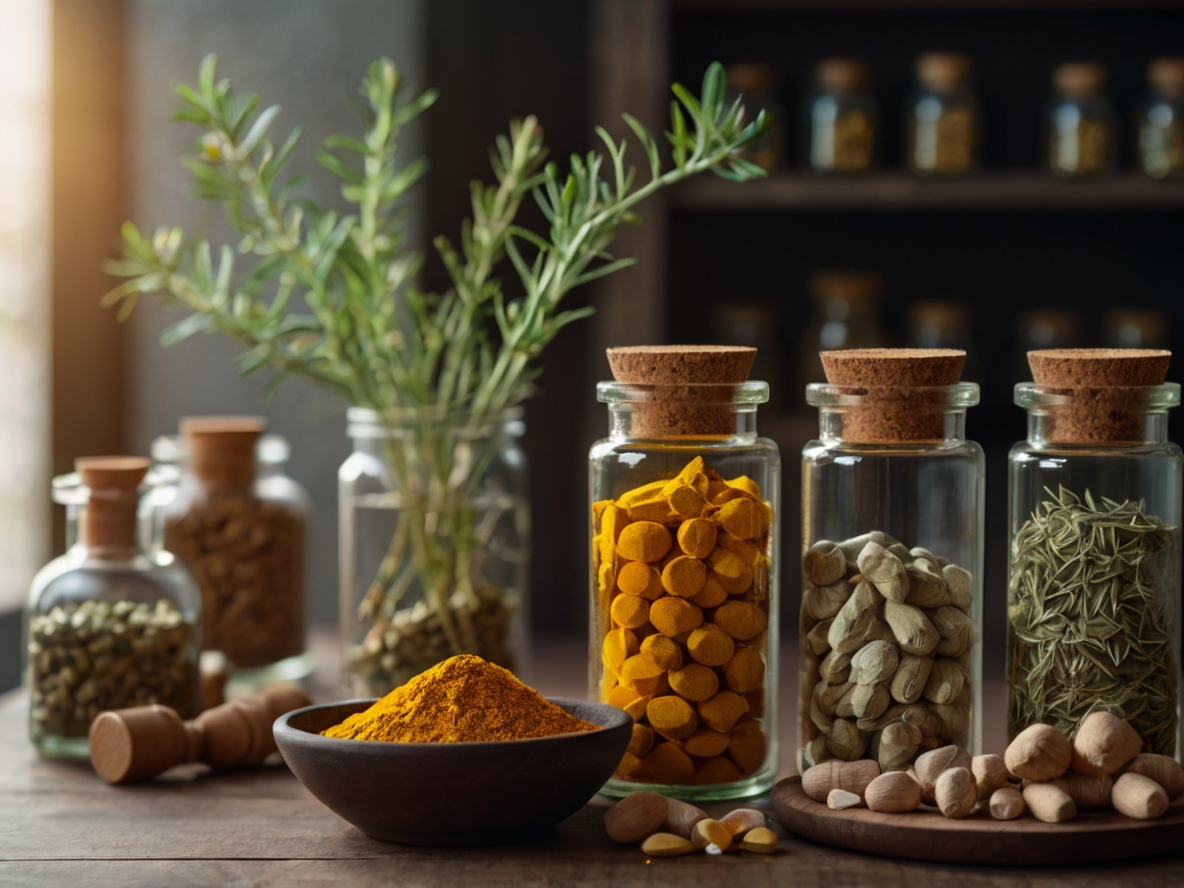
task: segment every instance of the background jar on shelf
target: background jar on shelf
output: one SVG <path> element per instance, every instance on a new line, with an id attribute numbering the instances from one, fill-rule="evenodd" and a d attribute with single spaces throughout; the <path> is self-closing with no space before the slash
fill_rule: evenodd
<path id="1" fill-rule="evenodd" d="M 819 437 L 803 450 L 803 596 L 800 620 L 801 666 L 799 681 L 799 770 L 830 759 L 876 759 L 883 770 L 903 770 L 921 752 L 954 742 L 974 753 L 979 745 L 981 701 L 981 614 L 983 549 L 984 457 L 981 447 L 965 438 L 965 410 L 978 402 L 978 385 L 958 382 L 965 353 L 946 349 L 874 349 L 823 352 L 828 383 L 808 386 L 807 402 L 819 408 Z"/>
<path id="2" fill-rule="evenodd" d="M 861 173 L 870 171 L 875 165 L 879 110 L 878 104 L 870 92 L 871 77 L 866 64 L 854 58 L 827 58 L 818 63 L 815 74 L 816 84 L 815 92 L 805 106 L 806 156 L 808 168 L 817 173 Z"/>
<path id="3" fill-rule="evenodd" d="M 968 57 L 955 53 L 927 53 L 917 59 L 916 70 L 918 89 L 912 100 L 908 114 L 908 143 L 907 158 L 909 169 L 917 175 L 962 175 L 978 169 L 981 137 L 981 111 L 977 99 L 969 85 L 971 63 Z"/>
<path id="4" fill-rule="evenodd" d="M 726 65 L 728 92 L 727 100 L 730 105 L 742 94 L 749 118 L 753 121 L 762 110 L 772 118 L 772 125 L 768 132 L 745 146 L 741 151 L 745 158 L 770 172 L 785 165 L 785 116 L 778 95 L 778 77 L 776 69 L 765 63 L 745 62 Z"/>
<path id="5" fill-rule="evenodd" d="M 87 757 L 89 723 L 103 710 L 154 704 L 168 705 L 186 719 L 199 712 L 198 656 L 200 651 L 201 599 L 195 582 L 187 570 L 157 546 L 146 550 L 137 543 L 137 507 L 148 488 L 142 484 L 150 462 L 138 457 L 92 457 L 77 460 L 77 473 L 53 479 L 53 499 L 66 507 L 68 551 L 45 566 L 33 580 L 26 615 L 30 738 L 42 754 L 54 757 Z"/>
<path id="6" fill-rule="evenodd" d="M 778 541 L 780 462 L 777 445 L 756 435 L 756 407 L 767 399 L 767 384 L 746 381 L 756 352 L 753 348 L 672 346 L 608 349 L 615 380 L 598 385 L 598 398 L 609 405 L 610 435 L 593 446 L 590 455 L 592 519 L 590 682 L 594 697 L 630 711 L 635 721 L 633 741 L 605 792 L 618 796 L 648 787 L 683 798 L 728 798 L 758 793 L 771 787 L 777 768 Z"/>
<path id="7" fill-rule="evenodd" d="M 1010 492 L 1008 630 L 1009 736 L 1036 722 L 1050 723 L 1072 738 L 1081 719 L 1095 709 L 1107 709 L 1129 720 L 1144 740 L 1144 751 L 1180 756 L 1181 483 L 1184 478 L 1184 454 L 1167 439 L 1167 410 L 1180 404 L 1180 385 L 1164 382 L 1171 353 L 1146 349 L 1066 349 L 1034 351 L 1028 355 L 1035 381 L 1016 385 L 1015 402 L 1028 410 L 1029 438 L 1013 447 L 1009 460 Z"/>
<path id="8" fill-rule="evenodd" d="M 1055 95 L 1049 114 L 1048 164 L 1052 172 L 1061 177 L 1089 176 L 1110 171 L 1115 167 L 1117 152 L 1117 122 L 1113 107 L 1104 90 L 1107 78 L 1106 68 L 1101 63 L 1064 63 L 1055 69 L 1053 79 Z"/>
<path id="9" fill-rule="evenodd" d="M 1160 57 L 1149 63 L 1147 72 L 1150 94 L 1135 118 L 1138 136 L 1137 147 L 1140 165 L 1145 173 L 1154 178 L 1175 178 L 1184 175 L 1184 57 Z"/>

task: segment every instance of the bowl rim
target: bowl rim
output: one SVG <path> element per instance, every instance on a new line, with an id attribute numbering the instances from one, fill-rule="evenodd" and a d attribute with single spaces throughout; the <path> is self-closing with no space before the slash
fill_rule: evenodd
<path id="1" fill-rule="evenodd" d="M 577 704 L 603 711 L 606 716 L 612 719 L 611 723 L 601 725 L 598 731 L 569 732 L 538 737 L 488 741 L 428 742 L 407 742 L 328 737 L 297 728 L 290 724 L 290 720 L 303 714 L 332 707 L 363 704 L 368 708 L 382 697 L 346 699 L 314 704 L 291 711 L 277 718 L 273 724 L 273 732 L 278 739 L 281 734 L 295 738 L 312 738 L 311 742 L 331 744 L 345 749 L 394 750 L 446 750 L 451 749 L 478 750 L 484 748 L 506 748 L 518 745 L 585 737 L 597 737 L 610 730 L 616 730 L 633 723 L 633 717 L 623 709 L 602 702 L 561 697 L 544 697 L 548 701 L 569 711 L 568 705 Z"/>

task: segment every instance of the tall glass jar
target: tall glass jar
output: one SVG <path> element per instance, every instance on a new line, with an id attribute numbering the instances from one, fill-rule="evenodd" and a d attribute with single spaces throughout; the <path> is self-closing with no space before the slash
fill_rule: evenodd
<path id="1" fill-rule="evenodd" d="M 962 175 L 978 170 L 981 138 L 981 111 L 976 97 L 969 85 L 971 62 L 966 56 L 954 53 L 928 53 L 919 57 L 916 64 L 918 89 L 912 100 L 908 115 L 908 143 L 907 158 L 909 169 L 917 175 Z"/>
<path id="2" fill-rule="evenodd" d="M 348 410 L 348 433 L 355 449 L 339 469 L 340 622 L 345 652 L 345 690 L 353 696 L 381 696 L 444 659 L 460 653 L 474 653 L 523 677 L 530 675 L 528 593 L 530 552 L 529 467 L 520 439 L 525 430 L 520 407 L 478 421 L 464 415 L 440 416 L 409 411 L 384 421 L 375 411 L 355 407 Z"/>
<path id="3" fill-rule="evenodd" d="M 804 581 L 800 625 L 799 732 L 798 765 L 801 770 L 827 760 L 876 759 L 882 770 L 905 770 L 919 753 L 952 743 L 976 753 L 981 731 L 981 631 L 985 463 L 982 448 L 965 438 L 965 410 L 978 402 L 978 385 L 959 381 L 965 352 L 940 349 L 874 349 L 823 353 L 828 383 L 809 385 L 806 400 L 819 409 L 819 439 L 806 445 L 802 456 Z"/>
<path id="4" fill-rule="evenodd" d="M 633 740 L 615 775 L 601 791 L 618 796 L 648 788 L 681 798 L 729 798 L 759 793 L 771 787 L 777 768 L 778 550 L 780 459 L 776 443 L 756 435 L 756 409 L 769 396 L 767 383 L 746 381 L 756 350 L 750 347 L 656 347 L 609 349 L 615 381 L 598 384 L 598 399 L 609 406 L 609 437 L 594 444 L 590 452 L 591 542 L 590 684 L 592 697 L 630 711 L 635 720 Z"/>
<path id="5" fill-rule="evenodd" d="M 150 704 L 168 705 L 186 719 L 198 715 L 201 598 L 197 585 L 185 567 L 157 546 L 147 551 L 137 541 L 137 505 L 149 488 L 142 483 L 150 462 L 136 457 L 91 457 L 77 460 L 77 473 L 53 479 L 53 499 L 66 506 L 68 551 L 48 564 L 33 579 L 26 613 L 30 739 L 42 754 L 53 757 L 87 758 L 90 721 L 101 711 Z"/>
<path id="6" fill-rule="evenodd" d="M 1158 179 L 1184 177 L 1184 57 L 1160 57 L 1149 63 L 1147 75 L 1151 93 L 1137 114 L 1138 152 L 1140 166 L 1147 175 Z"/>
<path id="7" fill-rule="evenodd" d="M 1049 114 L 1048 164 L 1052 172 L 1061 177 L 1089 176 L 1112 171 L 1117 160 L 1117 122 L 1113 107 L 1104 90 L 1108 73 L 1103 65 L 1094 63 L 1067 63 L 1057 67 L 1054 72 L 1055 95 Z"/>
<path id="8" fill-rule="evenodd" d="M 879 106 L 870 92 L 870 76 L 866 64 L 856 58 L 830 58 L 819 62 L 816 71 L 816 91 L 807 102 L 805 110 L 807 141 L 807 165 L 815 173 L 863 173 L 872 170 L 875 165 L 876 139 L 879 121 Z"/>
<path id="9" fill-rule="evenodd" d="M 221 651 L 235 667 L 235 679 L 251 682 L 301 678 L 312 669 L 305 638 L 305 563 L 309 501 L 306 493 L 291 479 L 275 476 L 274 469 L 261 476 L 256 451 L 266 421 L 255 417 L 187 417 L 182 419 L 179 473 L 174 495 L 164 506 L 164 546 L 188 565 L 202 589 L 205 619 L 204 649 Z"/>
<path id="10" fill-rule="evenodd" d="M 1127 719 L 1142 736 L 1145 751 L 1180 756 L 1181 485 L 1184 480 L 1184 457 L 1179 447 L 1167 440 L 1167 410 L 1180 404 L 1180 386 L 1164 382 L 1170 352 L 1138 349 L 1032 351 L 1029 356 L 1035 382 L 1016 385 L 1015 402 L 1028 411 L 1028 439 L 1012 448 L 1009 463 L 1010 494 L 1008 628 L 1009 734 L 1013 736 L 1034 722 L 1050 723 L 1072 738 L 1081 719 L 1095 709 L 1107 709 Z"/>

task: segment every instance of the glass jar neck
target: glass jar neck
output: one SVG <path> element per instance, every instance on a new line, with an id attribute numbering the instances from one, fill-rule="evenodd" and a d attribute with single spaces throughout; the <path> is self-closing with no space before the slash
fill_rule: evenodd
<path id="1" fill-rule="evenodd" d="M 965 441 L 965 411 L 979 402 L 979 389 L 976 383 L 963 382 L 948 386 L 848 386 L 817 383 L 807 386 L 807 403 L 819 409 L 819 435 L 822 442 L 912 446 L 919 444 Z"/>
<path id="2" fill-rule="evenodd" d="M 1027 438 L 1030 445 L 1040 446 L 1052 443 L 1074 443 L 1069 441 L 1057 441 L 1055 430 L 1057 420 L 1046 410 L 1039 408 L 1029 408 L 1027 412 L 1028 426 Z M 1143 430 L 1141 438 L 1126 442 L 1114 442 L 1131 444 L 1166 443 L 1168 439 L 1168 417 L 1166 413 L 1142 413 L 1142 424 Z M 1083 441 L 1082 443 L 1097 443 Z"/>
<path id="3" fill-rule="evenodd" d="M 825 443 L 858 443 L 899 444 L 903 446 L 914 446 L 919 443 L 932 442 L 953 442 L 965 440 L 966 409 L 953 409 L 922 411 L 915 412 L 915 417 L 931 429 L 933 434 L 895 441 L 864 441 L 866 436 L 857 431 L 852 431 L 853 426 L 863 424 L 857 420 L 857 408 L 821 408 L 819 412 L 819 439 Z"/>
<path id="4" fill-rule="evenodd" d="M 347 412 L 347 434 L 352 440 L 355 452 L 379 455 L 395 440 L 410 442 L 426 440 L 431 437 L 473 441 L 484 440 L 498 446 L 521 437 L 525 432 L 523 407 L 513 407 L 480 417 L 464 413 L 442 414 L 434 408 L 399 411 L 385 418 L 376 411 L 352 406 Z"/>
<path id="5" fill-rule="evenodd" d="M 751 440 L 757 438 L 757 408 L 755 404 L 732 405 L 713 405 L 714 419 L 712 433 L 657 435 L 647 430 L 647 426 L 652 428 L 653 424 L 647 414 L 655 405 L 638 404 L 627 402 L 609 403 L 608 437 L 615 440 L 628 439 L 656 439 L 687 440 L 691 439 L 722 440 L 740 439 Z"/>
<path id="6" fill-rule="evenodd" d="M 1015 386 L 1015 403 L 1028 412 L 1028 443 L 1038 447 L 1046 444 L 1127 446 L 1167 442 L 1167 410 L 1180 404 L 1181 388 L 1175 383 L 1143 387 L 1100 387 L 1058 388 L 1027 382 Z"/>

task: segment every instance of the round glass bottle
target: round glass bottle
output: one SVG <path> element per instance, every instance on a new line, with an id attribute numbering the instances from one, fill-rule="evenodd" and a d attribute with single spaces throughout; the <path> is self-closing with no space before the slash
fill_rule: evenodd
<path id="1" fill-rule="evenodd" d="M 1013 447 L 1009 461 L 1009 554 L 1008 628 L 1009 736 L 1013 736 L 1034 722 L 1050 723 L 1072 738 L 1081 719 L 1094 709 L 1107 709 L 1127 719 L 1144 740 L 1144 751 L 1180 756 L 1181 483 L 1184 479 L 1184 455 L 1167 437 L 1167 410 L 1180 404 L 1180 385 L 1164 382 L 1170 352 L 1144 349 L 1069 349 L 1030 352 L 1029 359 L 1035 381 L 1015 386 L 1016 403 L 1028 410 L 1029 438 Z"/>
<path id="2" fill-rule="evenodd" d="M 876 138 L 879 120 L 879 106 L 870 92 L 870 76 L 866 65 L 858 59 L 844 58 L 830 58 L 819 62 L 816 71 L 816 91 L 806 104 L 807 162 L 810 169 L 817 173 L 863 173 L 872 170 L 875 164 Z"/>
<path id="3" fill-rule="evenodd" d="M 528 680 L 530 671 L 528 588 L 530 553 L 529 465 L 519 441 L 525 430 L 520 407 L 478 420 L 461 414 L 445 417 L 409 411 L 384 421 L 376 411 L 355 407 L 346 414 L 354 451 L 339 468 L 340 623 L 345 654 L 345 693 L 355 696 L 381 696 L 439 662 L 458 653 L 474 653 Z M 413 528 L 436 527 L 432 551 L 425 553 Z"/>
<path id="4" fill-rule="evenodd" d="M 309 504 L 307 495 L 292 479 L 259 476 L 256 449 L 266 421 L 255 417 L 188 417 L 181 419 L 181 460 L 175 495 L 164 507 L 164 547 L 182 559 L 194 574 L 202 590 L 205 620 L 204 649 L 222 651 L 233 665 L 236 679 L 251 682 L 298 679 L 308 674 L 312 665 L 305 646 L 305 547 Z"/>
<path id="5" fill-rule="evenodd" d="M 44 756 L 87 758 L 89 724 L 100 711 L 152 704 L 168 705 L 184 718 L 195 717 L 199 710 L 200 593 L 190 573 L 158 546 L 148 552 L 137 543 L 137 505 L 147 489 L 142 483 L 150 463 L 137 457 L 91 457 L 76 461 L 77 473 L 53 479 L 53 500 L 66 506 L 68 550 L 39 571 L 32 584 L 26 616 L 28 662 L 26 672 L 30 697 L 29 737 Z"/>
<path id="6" fill-rule="evenodd" d="M 928 53 L 919 57 L 916 64 L 918 88 L 909 108 L 907 161 L 910 170 L 917 175 L 962 175 L 975 171 L 979 165 L 981 113 L 977 99 L 968 84 L 971 70 L 970 59 L 963 55 L 954 53 Z"/>
<path id="7" fill-rule="evenodd" d="M 1137 114 L 1138 150 L 1140 165 L 1147 175 L 1158 179 L 1184 177 L 1184 57 L 1160 57 L 1149 63 L 1147 75 L 1151 93 Z"/>
<path id="8" fill-rule="evenodd" d="M 981 629 L 985 460 L 980 446 L 964 437 L 965 410 L 978 402 L 978 385 L 959 381 L 965 352 L 940 349 L 873 349 L 822 353 L 828 383 L 808 386 L 807 402 L 819 408 L 819 437 L 803 450 L 803 593 L 800 619 L 799 770 L 827 760 L 876 759 L 883 770 L 906 770 L 918 754 L 952 742 L 976 754 L 981 732 Z"/>
<path id="9" fill-rule="evenodd" d="M 1095 175 L 1111 171 L 1115 166 L 1117 150 L 1117 122 L 1111 102 L 1104 91 L 1107 75 L 1105 66 L 1094 63 L 1069 63 L 1058 66 L 1054 72 L 1055 96 L 1049 114 L 1048 164 L 1052 173 L 1065 178 Z"/>
<path id="10" fill-rule="evenodd" d="M 734 798 L 768 790 L 777 772 L 778 551 L 780 459 L 776 443 L 756 435 L 756 409 L 769 396 L 766 382 L 746 382 L 756 349 L 724 346 L 656 347 L 609 349 L 609 358 L 616 381 L 598 384 L 598 399 L 609 406 L 609 436 L 593 445 L 590 453 L 591 545 L 590 689 L 593 697 L 628 710 L 635 719 L 633 742 L 603 793 L 622 795 L 647 788 L 684 799 Z"/>

